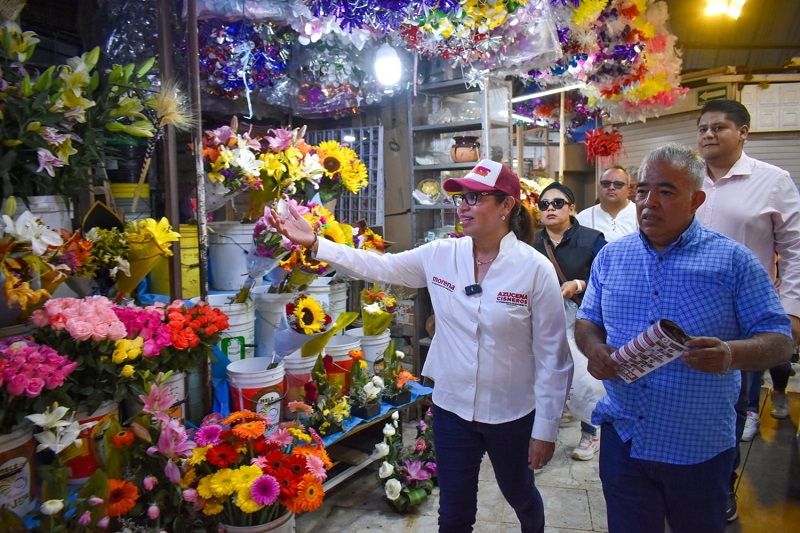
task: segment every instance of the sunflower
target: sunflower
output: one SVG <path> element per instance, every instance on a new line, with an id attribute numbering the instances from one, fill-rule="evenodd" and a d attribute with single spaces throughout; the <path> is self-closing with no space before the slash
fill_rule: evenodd
<path id="1" fill-rule="evenodd" d="M 322 485 L 318 479 L 311 474 L 305 474 L 298 485 L 298 493 L 296 498 L 287 507 L 292 512 L 299 513 L 316 510 L 322 503 L 324 496 L 324 491 Z"/>
<path id="2" fill-rule="evenodd" d="M 323 331 L 326 321 L 326 315 L 321 306 L 317 301 L 312 298 L 306 297 L 301 297 L 298 302 L 293 314 L 297 319 L 297 325 L 298 331 L 304 334 L 311 334 Z"/>
<path id="3" fill-rule="evenodd" d="M 345 152 L 346 148 L 341 147 L 340 143 L 336 141 L 324 141 L 318 145 L 318 153 L 320 156 L 320 162 L 325 171 L 325 175 L 330 178 L 334 178 L 341 171 L 343 167 L 349 163 L 347 156 Z"/>
<path id="4" fill-rule="evenodd" d="M 264 434 L 266 430 L 266 424 L 262 421 L 249 421 L 237 424 L 232 430 L 235 435 L 243 439 L 252 440 Z"/>
<path id="5" fill-rule="evenodd" d="M 322 228 L 321 236 L 339 244 L 343 244 L 346 243 L 346 237 L 342 229 L 338 223 L 332 223 L 327 225 Z"/>
<path id="6" fill-rule="evenodd" d="M 113 479 L 109 479 L 108 511 L 108 515 L 112 517 L 124 515 L 130 511 L 134 507 L 139 496 L 138 488 L 133 484 L 125 480 Z"/>
<path id="7" fill-rule="evenodd" d="M 353 194 L 357 194 L 359 190 L 368 185 L 368 175 L 366 166 L 360 161 L 356 160 L 353 166 L 350 166 L 344 169 L 341 174 L 344 187 Z"/>

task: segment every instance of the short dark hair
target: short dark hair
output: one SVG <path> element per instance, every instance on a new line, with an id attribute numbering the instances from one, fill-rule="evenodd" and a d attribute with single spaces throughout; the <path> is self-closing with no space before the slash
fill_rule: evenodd
<path id="1" fill-rule="evenodd" d="M 732 121 L 737 127 L 746 126 L 750 127 L 750 123 L 751 117 L 746 107 L 739 102 L 732 100 L 712 100 L 706 103 L 702 108 L 700 112 L 700 116 L 709 112 L 721 112 L 725 114 L 726 119 Z M 699 124 L 700 117 L 697 119 Z"/>
<path id="2" fill-rule="evenodd" d="M 613 165 L 603 169 L 600 174 L 601 178 L 608 172 L 612 170 L 618 170 L 622 172 L 626 175 L 628 180 L 628 184 L 630 185 L 631 173 L 624 167 L 620 165 Z"/>

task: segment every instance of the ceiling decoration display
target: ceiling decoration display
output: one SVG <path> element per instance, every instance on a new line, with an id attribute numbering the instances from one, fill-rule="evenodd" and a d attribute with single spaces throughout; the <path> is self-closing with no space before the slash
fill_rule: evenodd
<path id="1" fill-rule="evenodd" d="M 487 73 L 518 76 L 531 91 L 583 82 L 587 85 L 571 96 L 570 126 L 602 114 L 621 120 L 636 120 L 673 104 L 683 91 L 679 86 L 681 60 L 675 48 L 676 37 L 667 30 L 667 3 L 647 0 L 245 0 L 198 0 L 202 82 L 207 93 L 227 99 L 250 98 L 291 108 L 297 115 L 335 115 L 357 111 L 362 105 L 378 103 L 384 96 L 404 89 L 417 79 L 416 58 L 435 58 L 459 70 L 468 84 L 478 84 Z M 402 51 L 406 74 L 398 86 L 386 88 L 376 82 L 372 68 L 375 52 L 382 42 Z M 535 99 L 517 107 L 515 113 L 552 120 L 551 100 Z"/>

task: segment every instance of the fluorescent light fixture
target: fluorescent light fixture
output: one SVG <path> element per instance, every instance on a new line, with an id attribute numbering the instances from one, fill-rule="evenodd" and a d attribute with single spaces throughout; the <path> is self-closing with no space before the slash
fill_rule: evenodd
<path id="1" fill-rule="evenodd" d="M 555 94 L 583 88 L 587 85 L 582 82 L 574 84 L 555 88 L 541 91 L 512 98 L 510 102 L 516 103 L 553 94 Z"/>
<path id="2" fill-rule="evenodd" d="M 736 19 L 740 16 L 742 8 L 746 0 L 707 0 L 707 6 L 705 10 L 705 16 L 714 16 L 726 14 L 732 18 Z"/>
<path id="3" fill-rule="evenodd" d="M 535 119 L 521 115 L 517 114 L 512 114 L 511 116 L 513 119 L 527 123 L 534 124 L 536 123 Z"/>
<path id="4" fill-rule="evenodd" d="M 346 142 L 351 143 L 356 141 L 356 137 L 355 136 L 351 134 L 347 134 L 342 137 L 343 142 Z"/>
<path id="5" fill-rule="evenodd" d="M 376 77 L 380 84 L 386 86 L 394 85 L 399 82 L 402 74 L 402 64 L 396 50 L 391 47 L 388 43 L 385 43 L 378 48 L 375 57 L 375 61 L 374 65 Z"/>

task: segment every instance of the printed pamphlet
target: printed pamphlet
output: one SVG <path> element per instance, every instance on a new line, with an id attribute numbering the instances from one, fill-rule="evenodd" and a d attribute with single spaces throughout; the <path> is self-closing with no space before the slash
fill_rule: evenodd
<path id="1" fill-rule="evenodd" d="M 646 330 L 611 354 L 611 358 L 620 365 L 619 376 L 628 383 L 632 382 L 679 357 L 685 348 L 685 343 L 691 339 L 678 325 L 671 321 L 663 319 L 652 325 Z"/>

